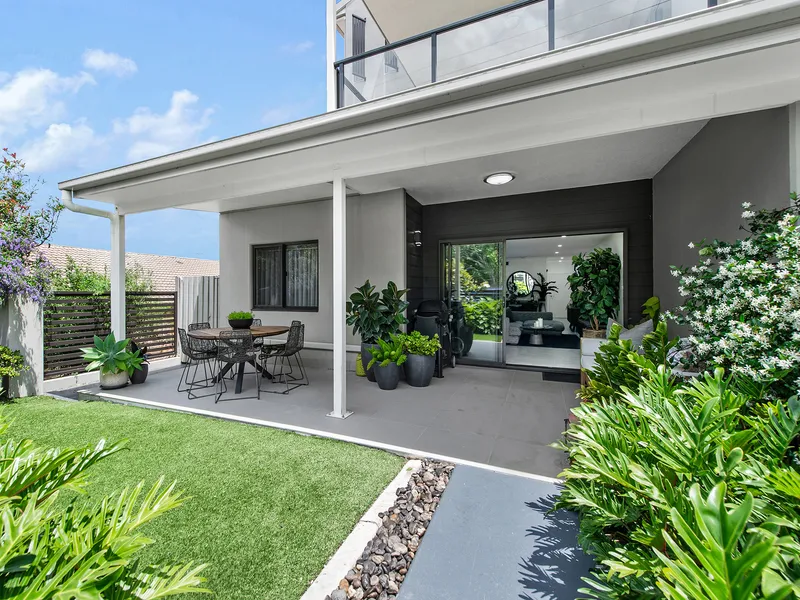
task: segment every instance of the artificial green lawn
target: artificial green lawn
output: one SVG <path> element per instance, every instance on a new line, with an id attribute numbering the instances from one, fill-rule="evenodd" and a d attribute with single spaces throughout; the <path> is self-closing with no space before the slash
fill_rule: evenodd
<path id="1" fill-rule="evenodd" d="M 19 400 L 2 411 L 12 422 L 7 435 L 13 438 L 29 438 L 43 446 L 83 446 L 104 438 L 110 441 L 128 439 L 128 449 L 105 460 L 91 470 L 90 494 L 108 493 L 144 479 L 151 484 L 162 474 L 191 498 L 184 505 L 149 524 L 145 531 L 156 542 L 141 554 L 147 562 L 208 562 L 208 586 L 220 600 L 278 599 L 297 600 L 352 529 L 355 523 L 402 467 L 402 458 L 351 444 L 293 434 L 289 432 L 176 413 L 97 402 L 66 402 L 44 396 Z"/>
<path id="2" fill-rule="evenodd" d="M 474 340 L 488 341 L 497 342 L 501 342 L 503 337 L 499 335 L 489 334 L 481 334 L 477 333 L 472 336 Z"/>

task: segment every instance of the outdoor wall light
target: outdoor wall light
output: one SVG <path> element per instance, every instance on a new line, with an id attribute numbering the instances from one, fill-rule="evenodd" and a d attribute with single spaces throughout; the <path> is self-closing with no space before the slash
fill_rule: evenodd
<path id="1" fill-rule="evenodd" d="M 419 230 L 415 230 L 411 232 L 413 246 L 420 247 L 422 246 L 422 239 L 421 234 L 423 233 Z"/>
<path id="2" fill-rule="evenodd" d="M 505 172 L 502 172 L 489 175 L 484 180 L 485 184 L 493 185 L 497 186 L 502 185 L 509 183 L 515 179 L 515 175 Z"/>

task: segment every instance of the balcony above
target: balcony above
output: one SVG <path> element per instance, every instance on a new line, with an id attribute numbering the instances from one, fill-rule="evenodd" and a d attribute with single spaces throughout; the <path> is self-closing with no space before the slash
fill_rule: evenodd
<path id="1" fill-rule="evenodd" d="M 334 63 L 337 88 L 337 104 L 339 108 L 354 105 L 437 82 L 476 72 L 665 20 L 712 8 L 732 0 L 522 0 L 361 52 L 358 44 L 346 43 L 352 55 Z M 394 40 L 398 31 L 405 31 L 399 14 L 393 23 L 390 15 L 383 10 L 374 15 L 383 40 Z M 357 27 L 365 27 L 363 19 L 353 16 L 354 34 Z M 368 40 L 375 35 L 360 35 Z"/>

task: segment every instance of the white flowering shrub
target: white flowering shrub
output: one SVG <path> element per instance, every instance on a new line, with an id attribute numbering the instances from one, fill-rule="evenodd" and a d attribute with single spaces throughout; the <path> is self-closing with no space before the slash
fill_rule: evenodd
<path id="1" fill-rule="evenodd" d="M 799 205 L 796 194 L 792 194 L 790 207 L 784 209 L 753 211 L 750 203 L 744 203 L 742 217 L 746 224 L 741 228 L 750 235 L 731 244 L 718 240 L 688 245 L 699 249 L 700 263 L 690 267 L 672 267 L 672 274 L 679 279 L 679 292 L 685 299 L 683 306 L 665 314 L 668 318 L 691 329 L 689 340 L 691 350 L 684 358 L 687 367 L 701 369 L 717 365 L 771 387 L 772 393 L 784 393 L 800 386 L 800 232 L 798 228 Z"/>

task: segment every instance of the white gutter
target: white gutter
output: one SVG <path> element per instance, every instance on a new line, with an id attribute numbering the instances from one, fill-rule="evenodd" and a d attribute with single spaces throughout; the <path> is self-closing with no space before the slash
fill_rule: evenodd
<path id="1" fill-rule="evenodd" d="M 125 305 L 125 217 L 116 210 L 110 211 L 74 203 L 74 194 L 72 190 L 62 190 L 61 201 L 69 211 L 109 219 L 111 228 L 111 265 L 110 269 L 111 289 L 111 327 L 116 339 L 121 340 L 126 338 Z"/>

